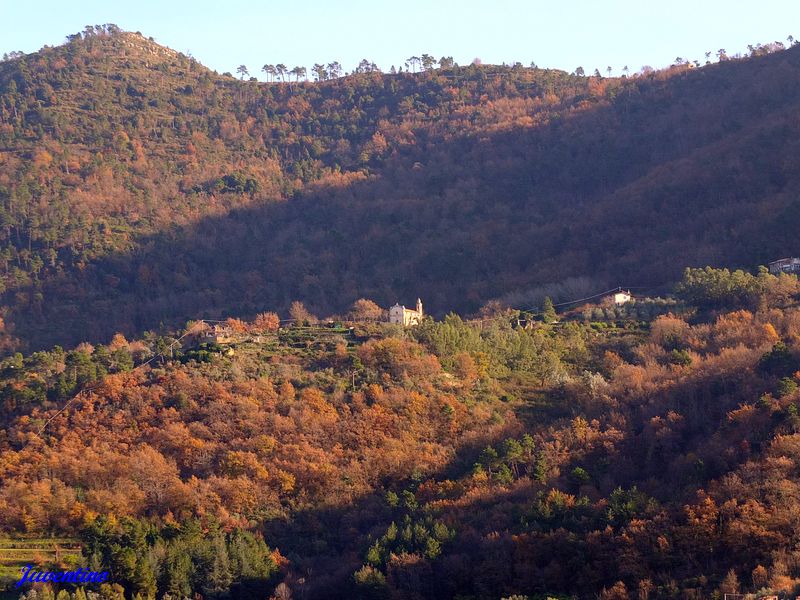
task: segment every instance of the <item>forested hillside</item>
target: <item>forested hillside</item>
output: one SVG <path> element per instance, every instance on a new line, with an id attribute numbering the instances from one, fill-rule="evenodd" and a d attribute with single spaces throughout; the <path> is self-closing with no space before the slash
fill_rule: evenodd
<path id="1" fill-rule="evenodd" d="M 79 564 L 111 573 L 100 598 L 211 598 L 401 599 L 598 598 L 706 598 L 739 591 L 800 592 L 799 521 L 800 407 L 800 287 L 796 278 L 705 270 L 688 271 L 679 287 L 685 316 L 663 315 L 644 321 L 611 312 L 601 320 L 576 319 L 521 328 L 515 311 L 501 311 L 472 323 L 454 315 L 407 329 L 368 321 L 312 326 L 302 322 L 280 330 L 273 315 L 227 322 L 235 338 L 222 346 L 205 341 L 201 322 L 176 335 L 131 341 L 118 334 L 109 344 L 15 355 L 0 362 L 0 534 L 18 544 L 57 536 L 80 548 Z M 39 585 L 26 599 L 54 598 Z M 68 586 L 59 599 L 86 599 Z M 38 557 L 39 569 L 54 560 Z"/>
<path id="2" fill-rule="evenodd" d="M 178 325 L 191 318 L 230 315 L 250 317 L 265 309 L 283 311 L 295 298 L 323 313 L 340 312 L 361 295 L 386 304 L 422 295 L 433 314 L 474 310 L 495 297 L 512 298 L 517 305 L 536 301 L 538 286 L 574 280 L 587 289 L 606 284 L 655 286 L 676 279 L 683 265 L 754 265 L 797 252 L 798 127 L 800 52 L 798 48 L 691 69 L 686 65 L 625 78 L 584 77 L 540 68 L 449 65 L 416 73 L 357 73 L 320 82 L 258 83 L 215 74 L 193 60 L 136 35 L 109 27 L 70 37 L 68 44 L 0 62 L 0 275 L 4 290 L 4 347 L 38 348 L 87 340 L 107 342 L 116 330 L 132 336 L 163 323 Z"/>

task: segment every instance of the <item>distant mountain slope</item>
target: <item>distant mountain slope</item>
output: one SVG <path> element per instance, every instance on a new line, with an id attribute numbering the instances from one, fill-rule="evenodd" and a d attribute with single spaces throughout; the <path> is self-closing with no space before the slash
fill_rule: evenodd
<path id="1" fill-rule="evenodd" d="M 518 303 L 535 301 L 534 287 L 577 277 L 594 284 L 658 285 L 675 279 L 682 264 L 751 265 L 800 251 L 794 233 L 799 219 L 797 152 L 800 106 L 800 53 L 798 49 L 691 70 L 685 67 L 631 79 L 584 78 L 540 69 L 474 66 L 400 75 L 360 74 L 321 83 L 259 84 L 216 75 L 190 59 L 133 34 L 116 32 L 77 39 L 0 65 L 0 242 L 9 334 L 33 346 L 108 338 L 116 329 L 130 333 L 189 318 L 284 308 L 295 298 L 322 312 L 341 311 L 357 297 L 370 296 L 380 302 L 409 301 L 421 294 L 433 312 L 474 310 L 490 298 L 511 294 Z"/>
<path id="2" fill-rule="evenodd" d="M 471 323 L 453 315 L 401 332 L 387 323 L 348 322 L 342 327 L 296 325 L 280 328 L 234 320 L 223 345 L 205 343 L 200 329 L 131 341 L 116 335 L 110 344 L 60 348 L 0 359 L 0 535 L 44 542 L 53 534 L 82 544 L 77 566 L 103 566 L 128 597 L 160 597 L 177 588 L 183 597 L 246 599 L 290 597 L 270 592 L 282 581 L 296 599 L 345 599 L 652 598 L 719 598 L 734 592 L 795 597 L 800 589 L 800 518 L 800 312 L 797 279 L 766 277 L 760 292 L 739 277 L 705 271 L 708 294 L 727 287 L 732 292 L 716 295 L 717 319 L 692 325 L 669 314 L 643 324 L 637 319 L 598 321 L 517 328 L 513 310 Z M 13 589 L 20 576 L 7 563 L 0 573 L 0 589 Z M 761 310 L 728 312 L 747 290 Z M 693 294 L 701 311 L 709 298 Z M 42 553 L 37 568 L 54 558 Z"/>

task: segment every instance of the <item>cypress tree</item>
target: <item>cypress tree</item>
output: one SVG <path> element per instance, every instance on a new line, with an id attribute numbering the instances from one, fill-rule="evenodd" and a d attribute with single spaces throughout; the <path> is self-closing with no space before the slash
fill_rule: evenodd
<path id="1" fill-rule="evenodd" d="M 542 317 L 544 322 L 549 324 L 555 322 L 557 319 L 557 314 L 553 302 L 549 296 L 544 298 L 542 313 Z"/>

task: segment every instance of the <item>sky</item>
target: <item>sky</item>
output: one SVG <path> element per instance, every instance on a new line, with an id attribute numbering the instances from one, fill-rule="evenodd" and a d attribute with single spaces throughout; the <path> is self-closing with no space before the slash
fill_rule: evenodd
<path id="1" fill-rule="evenodd" d="M 348 72 L 364 57 L 385 70 L 402 64 L 411 56 L 427 53 L 435 57 L 452 56 L 458 64 L 468 64 L 478 57 L 484 63 L 523 63 L 572 71 L 580 65 L 588 72 L 610 66 L 617 75 L 627 65 L 633 73 L 645 65 L 657 68 L 671 64 L 678 57 L 705 61 L 704 52 L 725 48 L 729 54 L 746 51 L 747 44 L 783 41 L 790 35 L 800 36 L 800 0 L 690 0 L 569 0 L 497 0 L 490 2 L 440 0 L 392 2 L 357 0 L 297 0 L 290 2 L 227 0 L 162 1 L 65 0 L 0 0 L 0 54 L 11 51 L 33 52 L 45 45 L 60 45 L 68 34 L 78 32 L 88 24 L 113 23 L 128 31 L 138 31 L 164 45 L 190 55 L 217 72 L 235 72 L 238 65 L 246 64 L 251 74 L 263 80 L 262 65 L 282 63 L 291 67 L 339 61 Z"/>

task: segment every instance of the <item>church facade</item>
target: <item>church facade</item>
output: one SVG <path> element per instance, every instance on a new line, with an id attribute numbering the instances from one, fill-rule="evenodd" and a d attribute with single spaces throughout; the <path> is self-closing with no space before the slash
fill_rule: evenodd
<path id="1" fill-rule="evenodd" d="M 389 323 L 400 324 L 404 326 L 409 326 L 419 324 L 424 316 L 422 302 L 418 297 L 416 304 L 416 309 L 410 309 L 398 303 L 388 309 Z"/>

